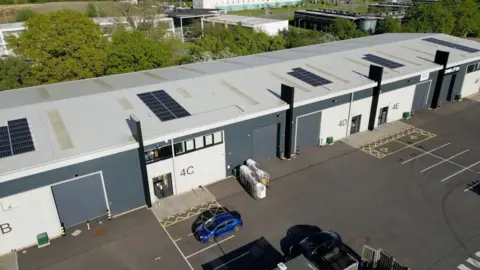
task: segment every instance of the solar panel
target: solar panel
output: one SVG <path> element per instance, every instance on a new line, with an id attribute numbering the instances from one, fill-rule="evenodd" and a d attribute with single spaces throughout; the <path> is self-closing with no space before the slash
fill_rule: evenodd
<path id="1" fill-rule="evenodd" d="M 163 90 L 158 91 L 150 92 L 139 94 L 137 95 L 156 116 L 162 121 L 167 121 L 188 116 L 192 115 L 187 111 L 167 93 Z"/>
<path id="2" fill-rule="evenodd" d="M 434 38 L 426 38 L 421 40 L 446 47 L 452 48 L 470 53 L 473 53 L 480 52 L 480 50 L 478 49 L 473 48 L 458 44 L 442 40 Z"/>
<path id="3" fill-rule="evenodd" d="M 361 59 L 363 59 L 370 62 L 386 67 L 390 69 L 394 69 L 405 66 L 405 65 L 386 59 L 372 54 L 367 54 Z"/>
<path id="4" fill-rule="evenodd" d="M 7 157 L 24 153 L 28 152 L 35 151 L 35 148 L 27 119 L 22 117 L 22 119 L 12 120 L 7 122 L 7 126 L 0 126 L 0 158 Z"/>
<path id="5" fill-rule="evenodd" d="M 332 82 L 327 79 L 326 79 L 306 70 L 301 68 L 294 68 L 292 72 L 290 72 L 286 73 L 310 85 L 315 87 L 324 85 L 332 83 Z"/>

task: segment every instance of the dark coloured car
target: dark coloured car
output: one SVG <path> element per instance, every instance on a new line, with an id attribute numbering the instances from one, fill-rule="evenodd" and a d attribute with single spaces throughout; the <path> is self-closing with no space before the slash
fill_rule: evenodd
<path id="1" fill-rule="evenodd" d="M 361 258 L 352 250 L 343 243 L 339 234 L 334 232 L 323 231 L 321 232 L 314 233 L 295 244 L 289 248 L 287 258 L 292 259 L 302 255 L 320 269 L 357 269 Z"/>
<path id="2" fill-rule="evenodd" d="M 234 232 L 238 232 L 243 226 L 243 222 L 239 216 L 231 212 L 226 212 L 219 214 L 215 215 L 199 225 L 195 230 L 195 236 L 200 242 L 204 243 L 209 242 L 213 242 L 216 238 L 229 233 Z"/>

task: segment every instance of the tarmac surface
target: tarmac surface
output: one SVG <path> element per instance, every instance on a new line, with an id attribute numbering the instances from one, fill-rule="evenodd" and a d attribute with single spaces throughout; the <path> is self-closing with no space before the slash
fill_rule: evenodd
<path id="1" fill-rule="evenodd" d="M 32 248 L 18 255 L 20 269 L 210 269 L 273 269 L 282 258 L 285 248 L 282 240 L 290 228 L 304 224 L 338 232 L 346 243 L 360 254 L 364 245 L 381 248 L 412 269 L 457 269 L 461 264 L 475 270 L 471 263 L 480 249 L 480 217 L 477 213 L 480 206 L 480 145 L 479 104 L 466 99 L 460 103 L 444 104 L 441 109 L 419 113 L 405 122 L 415 127 L 357 149 L 341 142 L 324 148 L 317 147 L 303 150 L 295 160 L 262 162 L 260 166 L 274 177 L 265 200 L 253 200 L 234 178 L 210 185 L 208 189 L 217 199 L 192 210 L 192 214 L 184 213 L 166 223 L 157 221 L 149 210 L 143 209 L 107 222 L 109 230 L 101 236 L 93 237 L 84 232 L 84 240 L 70 236 L 53 241 L 51 246 L 40 249 Z M 192 226 L 207 214 L 224 209 L 240 212 L 245 226 L 236 234 L 228 235 L 209 244 L 198 243 L 192 235 Z"/>

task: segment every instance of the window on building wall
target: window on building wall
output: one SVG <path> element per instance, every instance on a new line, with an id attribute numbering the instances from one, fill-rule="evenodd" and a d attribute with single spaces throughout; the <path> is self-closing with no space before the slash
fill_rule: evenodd
<path id="1" fill-rule="evenodd" d="M 223 143 L 223 131 L 217 131 L 219 132 L 198 137 L 194 139 L 176 143 L 174 147 L 175 156 L 181 155 L 187 153 L 209 147 L 215 145 Z"/>
<path id="2" fill-rule="evenodd" d="M 204 136 L 199 137 L 195 138 L 195 147 L 196 149 L 200 149 L 204 147 Z"/>
<path id="3" fill-rule="evenodd" d="M 468 66 L 467 69 L 467 73 L 470 73 L 475 72 L 479 70 L 480 70 L 480 62 L 478 63 L 476 63 Z"/>
<path id="4" fill-rule="evenodd" d="M 169 146 L 165 146 L 146 151 L 145 154 L 145 160 L 147 164 L 150 163 L 154 162 L 168 159 L 172 157 L 172 152 L 171 145 L 167 145 Z"/>
<path id="5" fill-rule="evenodd" d="M 209 135 L 205 136 L 205 144 L 206 146 L 213 145 L 213 135 Z"/>
<path id="6" fill-rule="evenodd" d="M 193 138 L 192 140 L 189 140 L 185 142 L 185 149 L 188 153 L 188 151 L 192 151 L 195 150 L 195 146 Z"/>
<path id="7" fill-rule="evenodd" d="M 213 134 L 213 143 L 216 144 L 221 143 L 223 140 L 222 136 L 222 132 L 220 131 Z"/>
<path id="8" fill-rule="evenodd" d="M 179 142 L 174 145 L 174 149 L 175 155 L 183 154 L 185 151 L 184 142 Z"/>

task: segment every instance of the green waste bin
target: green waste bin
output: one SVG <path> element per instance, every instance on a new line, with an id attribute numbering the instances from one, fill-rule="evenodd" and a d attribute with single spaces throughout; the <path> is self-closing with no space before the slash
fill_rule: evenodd
<path id="1" fill-rule="evenodd" d="M 50 244 L 49 238 L 47 233 L 42 233 L 37 235 L 37 243 L 39 247 L 45 246 L 49 244 Z"/>
<path id="2" fill-rule="evenodd" d="M 403 118 L 406 119 L 410 118 L 410 112 L 404 112 L 403 114 Z"/>
<path id="3" fill-rule="evenodd" d="M 333 144 L 333 137 L 327 137 L 327 144 Z"/>
<path id="4" fill-rule="evenodd" d="M 457 101 L 462 101 L 462 95 L 457 95 L 456 98 Z"/>

